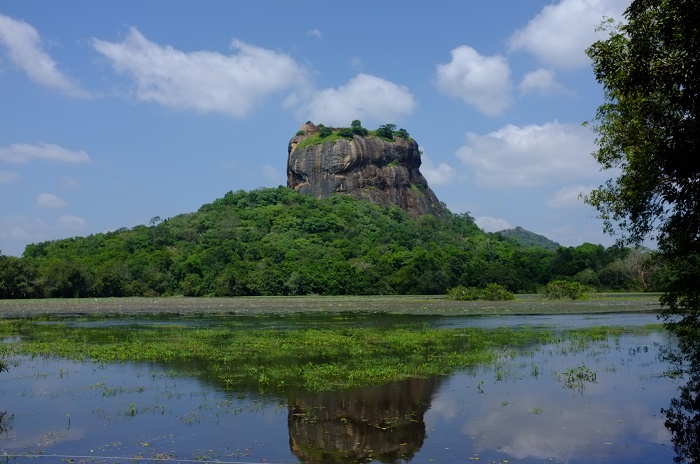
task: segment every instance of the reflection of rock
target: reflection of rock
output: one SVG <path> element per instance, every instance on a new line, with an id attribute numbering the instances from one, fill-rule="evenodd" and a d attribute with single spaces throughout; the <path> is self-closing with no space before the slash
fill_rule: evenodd
<path id="1" fill-rule="evenodd" d="M 439 384 L 440 379 L 413 379 L 408 381 L 344 392 L 307 393 L 290 399 L 288 419 L 291 451 L 305 462 L 341 462 L 372 459 L 389 462 L 399 459 L 410 459 L 421 447 L 426 435 L 423 417 Z"/>

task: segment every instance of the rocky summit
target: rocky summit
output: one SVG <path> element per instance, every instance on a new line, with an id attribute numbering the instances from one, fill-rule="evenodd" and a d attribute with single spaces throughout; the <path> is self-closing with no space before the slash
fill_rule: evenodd
<path id="1" fill-rule="evenodd" d="M 419 169 L 422 160 L 416 140 L 395 136 L 393 141 L 375 135 L 327 136 L 319 139 L 319 132 L 322 127 L 306 122 L 288 144 L 287 186 L 307 195 L 323 198 L 336 194 L 344 194 L 385 206 L 396 206 L 406 211 L 413 217 L 429 214 L 438 216 L 444 209 Z M 332 134 L 338 133 L 339 129 L 331 129 Z"/>

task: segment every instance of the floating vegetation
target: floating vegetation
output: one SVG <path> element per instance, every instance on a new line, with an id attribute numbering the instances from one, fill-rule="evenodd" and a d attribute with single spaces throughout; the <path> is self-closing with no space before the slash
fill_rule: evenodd
<path id="1" fill-rule="evenodd" d="M 242 329 L 234 317 L 230 324 L 223 321 L 214 325 L 99 325 L 77 326 L 66 321 L 57 321 L 47 324 L 30 320 L 0 320 L 0 336 L 10 340 L 2 346 L 8 354 L 28 354 L 104 363 L 133 361 L 167 363 L 170 378 L 182 373 L 204 377 L 228 389 L 277 392 L 299 389 L 311 391 L 332 390 L 380 384 L 414 378 L 424 378 L 450 374 L 456 370 L 497 363 L 497 381 L 509 376 L 508 368 L 503 362 L 521 351 L 556 342 L 563 351 L 581 351 L 591 342 L 618 337 L 626 329 L 599 327 L 570 331 L 556 336 L 547 328 L 435 328 L 423 323 L 404 326 L 273 329 Z M 564 374 L 567 387 L 591 381 L 591 374 L 577 368 Z M 121 391 L 102 385 L 104 396 L 118 395 Z M 531 376 L 537 377 L 540 371 L 534 365 Z"/>
<path id="2" fill-rule="evenodd" d="M 566 371 L 559 373 L 559 377 L 564 383 L 566 388 L 573 390 L 580 393 L 584 391 L 586 383 L 595 383 L 597 378 L 597 373 L 584 365 L 580 365 Z"/>

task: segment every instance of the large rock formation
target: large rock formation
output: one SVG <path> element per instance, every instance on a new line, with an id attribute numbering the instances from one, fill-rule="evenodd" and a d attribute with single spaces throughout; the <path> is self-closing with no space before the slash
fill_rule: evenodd
<path id="1" fill-rule="evenodd" d="M 351 139 L 343 138 L 297 147 L 305 140 L 317 135 L 319 127 L 307 122 L 289 143 L 287 168 L 288 186 L 304 194 L 325 198 L 335 193 L 344 194 L 385 206 L 396 205 L 414 217 L 426 214 L 438 215 L 443 211 L 443 207 L 419 170 L 421 159 L 417 143 L 413 140 L 396 137 L 393 142 L 374 136 L 355 136 Z"/>

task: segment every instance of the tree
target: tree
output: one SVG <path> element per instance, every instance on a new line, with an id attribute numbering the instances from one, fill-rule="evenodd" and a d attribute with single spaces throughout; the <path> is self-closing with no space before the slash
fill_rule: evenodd
<path id="1" fill-rule="evenodd" d="M 376 131 L 376 135 L 382 138 L 384 138 L 390 140 L 394 140 L 393 137 L 393 133 L 396 128 L 396 124 L 387 124 L 380 126 Z"/>
<path id="2" fill-rule="evenodd" d="M 693 0 L 634 0 L 625 13 L 626 23 L 614 25 L 608 21 L 609 37 L 593 44 L 587 51 L 592 60 L 595 77 L 604 88 L 604 102 L 597 110 L 595 127 L 598 148 L 594 155 L 603 169 L 620 169 L 619 176 L 606 182 L 587 197 L 586 201 L 598 209 L 608 232 L 621 232 L 621 243 L 639 244 L 649 237 L 655 238 L 662 256 L 669 267 L 670 280 L 661 301 L 669 307 L 667 314 L 684 313 L 684 323 L 700 327 L 700 286 L 696 285 L 700 274 L 700 163 L 695 159 L 700 148 L 700 123 L 697 118 L 700 108 L 700 2 Z"/>

